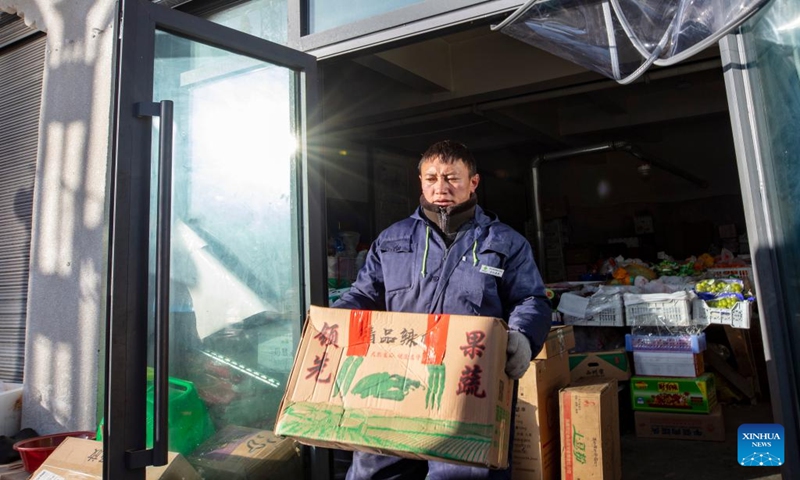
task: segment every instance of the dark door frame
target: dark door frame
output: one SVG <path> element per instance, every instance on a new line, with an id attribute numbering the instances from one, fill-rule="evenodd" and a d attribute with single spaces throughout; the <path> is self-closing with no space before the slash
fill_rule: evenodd
<path id="1" fill-rule="evenodd" d="M 296 159 L 299 166 L 298 199 L 301 205 L 298 238 L 302 239 L 301 264 L 303 268 L 299 274 L 303 288 L 303 304 L 326 305 L 324 196 L 319 156 L 310 147 L 318 144 L 318 84 L 316 59 L 307 54 L 215 24 L 209 21 L 142 0 L 121 0 L 114 30 L 119 33 L 115 52 L 116 60 L 110 179 L 109 258 L 108 274 L 104 408 L 104 478 L 119 480 L 144 480 L 145 465 L 153 461 L 153 450 L 145 448 L 148 291 L 148 270 L 150 195 L 151 117 L 137 116 L 137 104 L 153 103 L 154 52 L 156 29 L 238 54 L 291 69 L 298 74 L 296 97 L 301 120 L 299 143 L 301 147 Z M 325 451 L 311 451 L 311 470 L 315 478 L 328 478 L 330 457 Z"/>

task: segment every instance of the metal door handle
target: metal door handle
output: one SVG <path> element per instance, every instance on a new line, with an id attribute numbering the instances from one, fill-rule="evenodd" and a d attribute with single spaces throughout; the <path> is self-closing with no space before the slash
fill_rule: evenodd
<path id="1" fill-rule="evenodd" d="M 172 174 L 173 103 L 170 99 L 158 102 L 137 104 L 137 116 L 160 117 L 158 160 L 157 220 L 156 243 L 155 290 L 155 347 L 154 370 L 154 406 L 153 413 L 154 421 L 152 450 L 146 451 L 146 465 L 162 466 L 167 464 L 168 456 L 168 387 L 169 331 L 170 251 L 171 224 Z"/>

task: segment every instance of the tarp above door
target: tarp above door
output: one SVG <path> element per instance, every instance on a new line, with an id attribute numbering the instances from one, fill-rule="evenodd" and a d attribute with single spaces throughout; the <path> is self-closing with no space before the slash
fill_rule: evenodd
<path id="1" fill-rule="evenodd" d="M 666 66 L 677 63 L 703 50 L 737 27 L 769 0 L 530 0 L 500 24 L 492 28 L 625 84 L 634 81 L 652 65 Z"/>

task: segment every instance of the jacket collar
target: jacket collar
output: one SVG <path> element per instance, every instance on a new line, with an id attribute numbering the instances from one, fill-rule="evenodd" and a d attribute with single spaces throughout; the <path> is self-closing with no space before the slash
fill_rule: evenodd
<path id="1" fill-rule="evenodd" d="M 491 212 L 483 210 L 479 205 L 475 205 L 475 213 L 474 220 L 477 225 L 481 227 L 485 227 L 491 224 L 499 221 L 496 215 Z M 414 219 L 423 222 L 430 222 L 422 210 L 422 206 L 418 206 L 411 216 Z"/>
<path id="2" fill-rule="evenodd" d="M 442 207 L 432 204 L 425 199 L 424 195 L 420 195 L 420 204 L 422 207 L 422 212 L 433 224 L 437 226 L 440 233 L 444 235 L 450 242 L 454 239 L 461 226 L 470 221 L 474 218 L 475 207 L 477 204 L 477 197 L 473 192 L 467 201 L 457 205 L 446 207 Z"/>

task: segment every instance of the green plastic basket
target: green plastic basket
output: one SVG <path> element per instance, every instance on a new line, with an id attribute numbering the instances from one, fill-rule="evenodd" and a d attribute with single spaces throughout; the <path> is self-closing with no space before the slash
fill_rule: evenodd
<path id="1" fill-rule="evenodd" d="M 168 416 L 168 426 L 169 450 L 187 455 L 216 431 L 204 403 L 200 398 L 193 383 L 185 380 L 169 377 Z M 148 380 L 146 412 L 146 429 L 147 447 L 152 448 L 154 423 L 153 415 L 154 405 L 154 387 L 151 371 L 148 371 Z M 102 441 L 102 428 L 104 421 L 100 421 L 97 431 L 97 439 Z"/>

